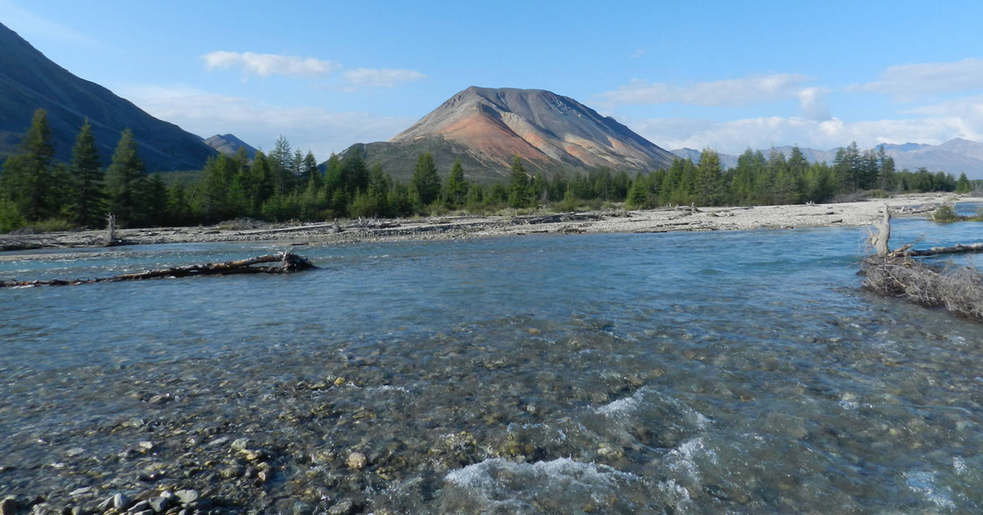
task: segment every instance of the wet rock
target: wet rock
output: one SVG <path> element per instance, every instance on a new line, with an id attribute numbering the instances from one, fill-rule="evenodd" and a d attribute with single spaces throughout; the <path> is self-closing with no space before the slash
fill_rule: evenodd
<path id="1" fill-rule="evenodd" d="M 162 496 L 157 496 L 159 497 L 154 497 L 148 500 L 148 504 L 150 508 L 155 512 L 164 512 L 170 505 L 170 500 Z"/>
<path id="2" fill-rule="evenodd" d="M 144 511 L 149 509 L 149 501 L 143 500 L 138 502 L 129 508 L 128 511 L 133 513 L 140 512 Z"/>
<path id="3" fill-rule="evenodd" d="M 328 511 L 328 515 L 349 515 L 355 512 L 355 506 L 353 500 L 347 499 L 337 503 L 331 507 Z"/>
<path id="4" fill-rule="evenodd" d="M 84 487 L 72 491 L 69 495 L 73 497 L 84 495 L 92 491 L 92 487 Z"/>
<path id="5" fill-rule="evenodd" d="M 200 494 L 196 490 L 190 489 L 186 489 L 184 490 L 179 490 L 174 493 L 180 503 L 185 505 L 190 504 L 196 502 L 200 498 Z"/>
<path id="6" fill-rule="evenodd" d="M 124 511 L 130 507 L 132 503 L 130 499 L 126 495 L 122 493 L 117 493 L 112 497 L 112 501 L 111 506 L 118 511 Z"/>
<path id="7" fill-rule="evenodd" d="M 249 440 L 245 438 L 241 438 L 233 441 L 231 445 L 232 451 L 237 452 L 241 452 L 247 449 L 249 442 Z"/>
<path id="8" fill-rule="evenodd" d="M 367 464 L 367 459 L 365 455 L 359 452 L 353 452 L 346 458 L 346 464 L 351 468 L 356 469 L 360 469 L 364 468 Z"/>
<path id="9" fill-rule="evenodd" d="M 114 502 L 115 496 L 113 496 L 108 498 L 102 502 L 96 507 L 99 512 L 105 512 L 114 506 Z"/>
<path id="10" fill-rule="evenodd" d="M 0 515 L 14 515 L 17 511 L 18 507 L 18 503 L 16 499 L 12 497 L 8 497 L 0 501 Z"/>
<path id="11" fill-rule="evenodd" d="M 169 394 L 160 394 L 152 396 L 148 401 L 151 404 L 155 404 L 159 405 L 164 404 L 173 400 L 172 396 L 168 393 Z"/>

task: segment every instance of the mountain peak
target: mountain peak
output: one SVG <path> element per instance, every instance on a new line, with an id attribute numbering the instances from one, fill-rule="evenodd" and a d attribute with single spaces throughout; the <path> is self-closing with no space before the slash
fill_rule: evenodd
<path id="1" fill-rule="evenodd" d="M 638 135 L 612 118 L 603 116 L 573 99 L 540 89 L 494 88 L 471 86 L 457 93 L 413 125 L 390 140 L 389 144 L 405 144 L 438 138 L 457 145 L 489 167 L 495 167 L 504 175 L 513 155 L 518 155 L 534 169 L 547 170 L 563 168 L 583 169 L 604 166 L 623 169 L 639 170 L 665 166 L 671 162 L 672 155 Z"/>

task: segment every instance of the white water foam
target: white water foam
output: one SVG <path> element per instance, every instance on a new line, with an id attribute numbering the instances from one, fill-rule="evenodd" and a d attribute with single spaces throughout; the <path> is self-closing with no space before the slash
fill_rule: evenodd
<path id="1" fill-rule="evenodd" d="M 942 508 L 954 508 L 957 506 L 948 495 L 935 484 L 936 472 L 918 471 L 904 473 L 907 486 L 914 492 L 919 494 L 927 500 Z"/>
<path id="2" fill-rule="evenodd" d="M 566 458 L 531 463 L 514 463 L 501 458 L 490 458 L 479 463 L 449 472 L 444 480 L 456 487 L 468 490 L 470 495 L 485 504 L 500 507 L 510 507 L 527 506 L 527 501 L 542 495 L 563 497 L 574 492 L 579 492 L 599 501 L 614 493 L 620 486 L 640 481 L 638 476 L 600 464 L 581 462 Z"/>

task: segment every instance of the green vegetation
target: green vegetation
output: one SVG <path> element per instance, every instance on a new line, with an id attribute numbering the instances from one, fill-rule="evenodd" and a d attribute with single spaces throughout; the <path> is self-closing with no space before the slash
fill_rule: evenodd
<path id="1" fill-rule="evenodd" d="M 387 174 L 379 163 L 367 163 L 358 148 L 342 157 L 334 154 L 320 167 L 312 153 L 292 149 L 288 141 L 280 136 L 269 155 L 259 151 L 251 161 L 242 149 L 231 157 L 220 154 L 209 159 L 202 171 L 148 175 L 130 130 L 123 132 L 108 167 L 103 172 L 88 122 L 79 130 L 70 164 L 56 163 L 45 111 L 37 110 L 18 152 L 10 156 L 0 170 L 0 233 L 27 226 L 42 230 L 103 226 L 106 212 L 114 213 L 121 227 L 208 224 L 239 218 L 256 218 L 270 221 L 323 220 L 348 217 L 379 218 L 464 212 L 485 214 L 498 212 L 523 213 L 539 209 L 570 211 L 623 205 L 632 210 L 679 204 L 706 206 L 780 204 L 885 196 L 894 192 L 969 191 L 978 186 L 961 175 L 958 181 L 945 172 L 895 170 L 893 160 L 881 150 L 860 151 L 855 143 L 838 151 L 833 164 L 810 163 L 796 146 L 788 157 L 774 149 L 767 154 L 747 149 L 734 168 L 724 169 L 717 154 L 709 149 L 702 153 L 698 163 L 676 158 L 668 168 L 634 175 L 602 167 L 586 172 L 530 175 L 520 157 L 514 155 L 506 180 L 484 185 L 469 179 L 461 161 L 453 161 L 445 181 L 431 153 L 420 152 L 410 183 L 405 185 Z"/>
<path id="2" fill-rule="evenodd" d="M 949 202 L 937 207 L 930 217 L 932 221 L 940 223 L 950 223 L 960 221 L 960 217 L 956 213 L 953 207 Z"/>

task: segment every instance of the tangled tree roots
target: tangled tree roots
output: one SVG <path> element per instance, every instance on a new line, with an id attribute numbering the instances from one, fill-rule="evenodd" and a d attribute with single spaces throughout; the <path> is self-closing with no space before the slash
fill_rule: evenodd
<path id="1" fill-rule="evenodd" d="M 904 258 L 880 256 L 875 255 L 864 258 L 861 271 L 865 278 L 862 285 L 865 289 L 881 295 L 900 298 L 929 307 L 944 307 L 949 311 L 959 316 L 983 323 L 983 279 L 978 271 L 972 267 L 961 267 L 949 269 Z"/>

